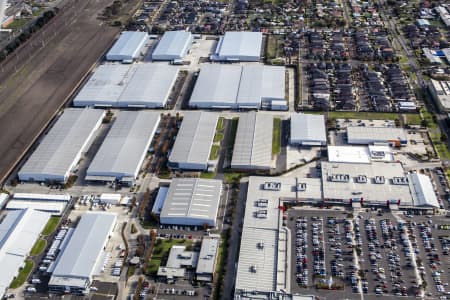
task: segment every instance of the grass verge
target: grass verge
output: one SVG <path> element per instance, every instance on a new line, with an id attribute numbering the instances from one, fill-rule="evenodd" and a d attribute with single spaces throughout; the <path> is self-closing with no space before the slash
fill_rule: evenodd
<path id="1" fill-rule="evenodd" d="M 42 253 L 44 250 L 47 244 L 46 240 L 42 239 L 38 239 L 31 250 L 30 253 L 31 256 L 36 256 Z"/>
<path id="2" fill-rule="evenodd" d="M 340 112 L 334 111 L 332 112 L 328 112 L 328 116 L 329 118 L 340 119 L 366 119 L 371 120 L 375 119 L 390 120 L 394 120 L 399 118 L 398 114 L 396 113 L 386 113 L 364 112 Z"/>
<path id="3" fill-rule="evenodd" d="M 216 129 L 216 131 L 222 131 L 223 129 L 223 125 L 224 117 L 219 117 Z"/>
<path id="4" fill-rule="evenodd" d="M 56 229 L 59 223 L 60 219 L 60 217 L 56 217 L 55 216 L 51 217 L 44 228 L 42 232 L 42 235 L 47 236 L 53 233 Z"/>
<path id="5" fill-rule="evenodd" d="M 210 152 L 209 160 L 215 160 L 219 157 L 219 153 L 220 147 L 219 145 L 213 144 Z"/>
<path id="6" fill-rule="evenodd" d="M 25 262 L 25 263 L 24 267 L 19 270 L 19 274 L 17 276 L 11 283 L 10 288 L 14 289 L 19 287 L 25 283 L 32 270 L 34 266 L 34 262 L 32 260 L 28 259 Z"/>
<path id="7" fill-rule="evenodd" d="M 421 125 L 421 121 L 422 121 L 420 114 L 405 114 L 406 119 L 406 123 L 410 125 Z"/>
<path id="8" fill-rule="evenodd" d="M 281 119 L 279 118 L 274 118 L 273 123 L 273 133 L 272 150 L 272 154 L 275 155 L 281 152 Z"/>

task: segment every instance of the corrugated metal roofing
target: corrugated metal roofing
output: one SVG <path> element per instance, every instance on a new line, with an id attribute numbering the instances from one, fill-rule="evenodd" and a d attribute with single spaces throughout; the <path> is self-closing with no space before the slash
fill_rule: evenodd
<path id="1" fill-rule="evenodd" d="M 161 224 L 196 225 L 200 226 L 205 223 L 211 226 L 215 225 L 220 200 L 222 185 L 221 180 L 193 178 L 174 178 L 171 184 L 162 210 L 160 216 Z"/>
<path id="2" fill-rule="evenodd" d="M 259 60 L 261 54 L 262 40 L 262 32 L 234 32 L 226 32 L 219 44 L 216 50 L 216 59 L 221 60 L 228 60 L 255 61 Z"/>
<path id="3" fill-rule="evenodd" d="M 46 212 L 50 213 L 54 215 L 61 215 L 67 205 L 67 202 L 44 201 L 28 201 L 16 200 L 12 199 L 7 203 L 6 210 L 20 210 L 30 208 L 39 211 Z"/>
<path id="4" fill-rule="evenodd" d="M 59 285 L 63 282 L 68 286 L 72 286 L 72 279 L 76 282 L 90 282 L 94 273 L 97 264 L 109 236 L 112 232 L 116 223 L 117 215 L 110 213 L 85 213 L 81 218 L 66 247 L 62 253 L 58 258 L 57 263 L 49 283 L 49 285 Z"/>
<path id="5" fill-rule="evenodd" d="M 272 160 L 272 153 L 273 125 L 273 119 L 272 115 L 258 114 L 255 112 L 248 112 L 250 113 L 240 115 L 236 137 L 231 165 L 232 168 L 243 168 L 270 169 Z"/>
<path id="6" fill-rule="evenodd" d="M 87 176 L 114 176 L 119 180 L 123 177 L 136 177 L 146 154 L 154 134 L 159 124 L 160 116 L 159 112 L 141 111 L 120 111 L 105 139 L 90 165 L 87 171 Z"/>
<path id="7" fill-rule="evenodd" d="M 37 201 L 42 200 L 55 201 L 59 201 L 66 202 L 70 201 L 71 197 L 69 194 L 48 194 L 28 193 L 15 193 L 13 197 L 15 201 L 16 200 L 22 200 Z"/>
<path id="8" fill-rule="evenodd" d="M 170 163 L 186 164 L 199 165 L 203 165 L 206 170 L 218 120 L 218 116 L 216 113 L 204 112 L 186 112 L 184 117 L 169 159 Z"/>
<path id="9" fill-rule="evenodd" d="M 124 65 L 118 64 L 108 64 L 100 65 L 89 80 L 74 99 L 74 106 L 102 106 L 125 107 L 134 106 L 153 107 L 164 107 L 170 94 L 179 72 L 179 67 L 159 63 L 141 63 Z"/>
<path id="10" fill-rule="evenodd" d="M 213 274 L 215 269 L 215 265 L 218 247 L 219 247 L 219 239 L 216 238 L 204 237 L 202 241 L 200 252 L 196 269 L 196 274 Z"/>
<path id="11" fill-rule="evenodd" d="M 300 113 L 298 114 L 291 114 L 291 118 L 290 122 L 291 126 L 291 131 L 290 142 L 296 144 L 326 144 L 327 139 L 326 136 L 325 120 L 323 115 L 319 115 L 305 114 Z"/>
<path id="12" fill-rule="evenodd" d="M 141 49 L 144 46 L 148 39 L 148 35 L 146 32 L 130 31 L 123 31 L 120 36 L 113 46 L 109 51 L 106 56 L 106 60 L 119 60 L 117 61 L 130 60 L 135 59 L 139 57 Z"/>
<path id="13" fill-rule="evenodd" d="M 28 180 L 32 178 L 35 180 L 65 180 L 71 170 L 78 162 L 79 156 L 85 149 L 90 140 L 93 136 L 95 131 L 101 124 L 102 119 L 105 112 L 100 110 L 67 108 L 47 134 L 34 152 L 20 170 L 18 174 L 20 180 Z"/>
<path id="14" fill-rule="evenodd" d="M 157 196 L 154 203 L 152 210 L 152 213 L 159 215 L 165 202 L 169 188 L 167 187 L 160 187 L 158 191 Z"/>
<path id="15" fill-rule="evenodd" d="M 155 60 L 167 60 L 182 59 L 186 54 L 191 46 L 192 42 L 192 33 L 185 31 L 166 31 L 159 42 L 152 54 L 152 58 Z"/>
<path id="16" fill-rule="evenodd" d="M 413 173 L 408 175 L 411 192 L 415 206 L 429 206 L 438 208 L 440 207 L 430 178 L 426 175 L 422 174 Z"/>
<path id="17" fill-rule="evenodd" d="M 357 126 L 347 126 L 348 143 L 366 143 L 367 141 L 378 142 L 386 142 L 390 140 L 396 140 L 405 141 L 407 140 L 405 131 L 403 128 L 389 127 L 379 127 Z"/>

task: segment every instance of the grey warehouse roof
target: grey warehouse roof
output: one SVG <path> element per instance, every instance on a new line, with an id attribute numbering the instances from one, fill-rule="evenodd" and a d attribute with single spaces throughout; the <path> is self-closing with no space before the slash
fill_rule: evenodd
<path id="1" fill-rule="evenodd" d="M 142 111 L 120 111 L 105 139 L 90 165 L 87 171 L 87 176 L 110 176 L 115 177 L 120 180 L 124 177 L 136 177 L 160 120 L 160 114 L 156 112 Z"/>
<path id="2" fill-rule="evenodd" d="M 138 58 L 140 54 L 142 48 L 148 40 L 148 35 L 146 32 L 130 31 L 123 31 L 120 36 L 113 46 L 109 51 L 106 56 L 106 60 L 115 60 L 119 61 L 128 60 L 132 60 Z"/>
<path id="3" fill-rule="evenodd" d="M 192 43 L 192 33 L 185 31 L 166 31 L 159 42 L 152 54 L 152 60 L 169 60 L 182 59 L 186 55 L 190 48 Z"/>
<path id="4" fill-rule="evenodd" d="M 100 65 L 89 80 L 74 99 L 74 106 L 135 107 L 161 108 L 165 106 L 179 72 L 179 68 L 175 66 L 171 66 L 161 63 L 141 63 L 137 64 L 108 64 Z"/>
<path id="5" fill-rule="evenodd" d="M 219 239 L 216 238 L 204 237 L 202 243 L 198 259 L 196 270 L 196 274 L 213 274 L 214 272 L 217 252 L 219 245 Z"/>
<path id="6" fill-rule="evenodd" d="M 90 283 L 98 265 L 99 259 L 108 239 L 114 228 L 117 218 L 117 214 L 107 213 L 92 213 L 88 212 L 82 216 L 66 247 L 57 259 L 55 268 L 49 283 L 52 286 L 71 286 L 83 288 Z"/>
<path id="7" fill-rule="evenodd" d="M 204 112 L 186 112 L 184 117 L 169 159 L 171 163 L 179 164 L 179 168 L 206 169 L 209 158 L 210 152 L 214 137 L 218 119 L 218 115 L 216 113 Z"/>
<path id="8" fill-rule="evenodd" d="M 285 99 L 285 67 L 267 66 L 258 64 L 254 65 L 242 65 L 207 64 L 202 66 L 201 70 L 189 102 L 190 106 L 204 108 L 260 108 L 262 103 Z"/>
<path id="9" fill-rule="evenodd" d="M 232 168 L 243 169 L 270 169 L 272 164 L 272 148 L 271 148 L 273 136 L 273 119 L 272 115 L 258 114 L 255 112 L 250 112 L 245 114 L 240 115 L 236 137 L 231 165 Z"/>
<path id="10" fill-rule="evenodd" d="M 228 60 L 251 61 L 258 61 L 260 57 L 261 53 L 262 41 L 262 32 L 226 32 L 224 36 L 220 39 L 213 57 L 211 57 L 215 60 Z"/>
<path id="11" fill-rule="evenodd" d="M 211 226 L 215 226 L 216 222 L 222 187 L 221 180 L 193 178 L 174 178 L 169 188 L 166 200 L 160 215 L 161 224 L 192 225 L 200 226 L 205 223 Z"/>
<path id="12" fill-rule="evenodd" d="M 349 126 L 347 128 L 348 142 L 356 144 L 366 144 L 374 142 L 386 142 L 390 140 L 396 140 L 405 141 L 407 140 L 405 131 L 403 128 L 389 127 L 377 127 L 355 126 Z"/>
<path id="13" fill-rule="evenodd" d="M 290 143 L 294 144 L 313 145 L 325 145 L 327 141 L 326 135 L 325 120 L 323 115 L 319 115 L 305 114 L 300 113 L 298 114 L 291 114 L 291 118 L 290 125 L 291 123 L 290 134 Z"/>
<path id="14" fill-rule="evenodd" d="M 20 180 L 29 180 L 32 178 L 37 181 L 54 180 L 62 181 L 66 180 L 73 167 L 77 164 L 82 152 L 87 150 L 86 148 L 94 134 L 95 130 L 100 126 L 105 111 L 100 110 L 68 108 L 64 112 L 47 134 L 31 156 L 21 169 L 18 174 Z"/>

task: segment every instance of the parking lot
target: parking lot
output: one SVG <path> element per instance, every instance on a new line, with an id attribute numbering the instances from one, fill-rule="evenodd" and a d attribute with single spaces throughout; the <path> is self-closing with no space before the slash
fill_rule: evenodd
<path id="1" fill-rule="evenodd" d="M 352 299 L 374 299 L 381 296 L 396 299 L 400 297 L 413 297 L 422 295 L 431 299 L 445 299 L 450 292 L 448 285 L 450 264 L 447 257 L 450 249 L 450 224 L 445 217 L 432 217 L 407 215 L 400 212 L 393 213 L 368 209 L 352 212 L 337 208 L 328 209 L 302 208 L 289 210 L 287 224 L 291 230 L 292 238 L 292 280 L 292 293 L 310 292 L 320 297 L 336 297 Z"/>

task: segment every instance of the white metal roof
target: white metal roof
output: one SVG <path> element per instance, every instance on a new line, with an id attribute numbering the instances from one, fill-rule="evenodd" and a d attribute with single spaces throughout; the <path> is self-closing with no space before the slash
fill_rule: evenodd
<path id="1" fill-rule="evenodd" d="M 71 170 L 78 162 L 80 153 L 87 150 L 86 147 L 93 136 L 95 131 L 100 125 L 105 112 L 101 110 L 71 108 L 67 108 L 47 134 L 45 136 L 40 144 L 17 174 L 21 180 L 28 180 L 33 177 L 36 180 L 65 180 Z"/>
<path id="2" fill-rule="evenodd" d="M 0 210 L 3 209 L 4 206 L 9 199 L 9 194 L 5 193 L 0 193 Z"/>
<path id="3" fill-rule="evenodd" d="M 137 64 L 104 64 L 99 66 L 94 72 L 92 76 L 74 99 L 74 106 L 98 106 L 131 107 L 135 106 L 142 107 L 164 107 L 167 101 L 179 72 L 179 67 L 160 63 L 139 63 Z"/>
<path id="4" fill-rule="evenodd" d="M 222 187 L 222 180 L 192 178 L 174 178 L 171 183 L 169 189 L 164 205 L 161 211 L 160 218 L 162 224 L 172 224 L 201 225 L 201 222 L 210 224 L 211 225 L 215 224 L 219 205 Z M 195 220 L 196 224 L 192 224 L 190 219 Z"/>
<path id="5" fill-rule="evenodd" d="M 201 70 L 197 80 L 189 102 L 191 106 L 205 107 L 218 106 L 234 107 L 236 101 L 241 75 L 241 66 L 235 65 L 226 65 L 206 64 L 201 67 Z"/>
<path id="6" fill-rule="evenodd" d="M 125 177 L 136 177 L 160 120 L 160 114 L 157 112 L 143 111 L 120 111 L 105 139 L 90 165 L 87 171 L 87 176 L 114 176 L 119 180 Z"/>
<path id="7" fill-rule="evenodd" d="M 290 122 L 291 126 L 290 135 L 291 133 L 290 139 L 291 143 L 310 144 L 326 144 L 327 139 L 326 136 L 325 120 L 323 115 L 319 115 L 307 114 L 297 113 L 299 114 L 291 114 L 291 120 Z"/>
<path id="8" fill-rule="evenodd" d="M 439 203 L 436 196 L 430 177 L 424 174 L 412 173 L 413 174 L 408 174 L 409 182 L 414 203 L 415 206 L 427 206 L 439 208 Z"/>
<path id="9" fill-rule="evenodd" d="M 66 202 L 70 201 L 71 197 L 69 194 L 48 194 L 28 193 L 15 193 L 13 196 L 14 200 L 19 200 L 38 201 L 42 200 L 55 201 L 59 201 Z"/>
<path id="10" fill-rule="evenodd" d="M 358 163 L 370 163 L 371 161 L 369 152 L 368 147 L 364 146 L 327 146 L 328 154 L 328 162 L 337 162 Z"/>
<path id="11" fill-rule="evenodd" d="M 358 141 L 364 141 L 361 143 L 365 143 L 365 141 L 382 142 L 387 142 L 390 140 L 396 140 L 405 141 L 407 140 L 405 131 L 403 128 L 389 127 L 383 127 L 361 126 L 348 126 L 347 131 L 348 139 L 349 143 L 358 143 Z"/>
<path id="12" fill-rule="evenodd" d="M 152 54 L 152 58 L 155 60 L 178 59 L 182 59 L 186 54 L 190 47 L 192 42 L 192 33 L 185 31 L 166 31 L 163 35 L 157 46 Z"/>
<path id="13" fill-rule="evenodd" d="M 262 40 L 262 32 L 231 32 L 226 32 L 219 42 L 216 51 L 214 59 L 221 60 L 239 60 L 243 61 L 250 60 L 250 61 L 259 60 L 261 54 Z"/>
<path id="14" fill-rule="evenodd" d="M 272 150 L 273 128 L 273 115 L 259 114 L 255 112 L 250 112 L 245 114 L 240 114 L 234 147 L 231 165 L 232 168 L 251 168 L 270 169 L 272 164 Z"/>
<path id="15" fill-rule="evenodd" d="M 61 215 L 68 204 L 66 202 L 44 201 L 28 201 L 16 200 L 12 199 L 7 203 L 6 210 L 20 210 L 29 208 L 35 210 L 49 213 L 53 215 Z"/>
<path id="16" fill-rule="evenodd" d="M 262 101 L 275 101 L 285 99 L 285 67 L 267 66 L 258 64 L 250 65 L 204 64 L 202 67 L 189 102 L 190 106 L 204 108 L 232 108 L 247 107 L 260 108 Z"/>
<path id="17" fill-rule="evenodd" d="M 184 114 L 182 123 L 169 158 L 170 163 L 187 164 L 202 164 L 206 165 L 208 161 L 213 141 L 218 120 L 218 114 L 209 112 L 188 112 Z"/>
<path id="18" fill-rule="evenodd" d="M 219 239 L 216 238 L 204 237 L 202 241 L 201 247 L 198 260 L 196 271 L 197 274 L 213 274 L 214 272 L 217 252 L 219 245 Z"/>
<path id="19" fill-rule="evenodd" d="M 104 248 L 105 247 L 109 237 L 113 230 L 116 223 L 117 215 L 112 213 L 88 213 L 83 214 L 65 249 L 57 259 L 57 263 L 50 280 L 49 285 L 57 286 L 61 285 L 66 286 L 76 286 L 76 284 L 82 283 L 82 288 L 91 281 Z"/>
<path id="20" fill-rule="evenodd" d="M 113 46 L 109 51 L 106 56 L 107 60 L 125 60 L 138 58 L 140 54 L 142 48 L 148 40 L 148 35 L 146 32 L 130 31 L 123 31 L 120 36 Z"/>
<path id="21" fill-rule="evenodd" d="M 50 216 L 49 214 L 29 209 L 23 209 L 25 210 L 9 211 L 0 223 L 0 265 L 2 269 L 0 273 L 0 297 L 9 286 L 14 277 L 18 274 L 19 269 L 23 264 L 29 252 L 45 226 Z"/>

